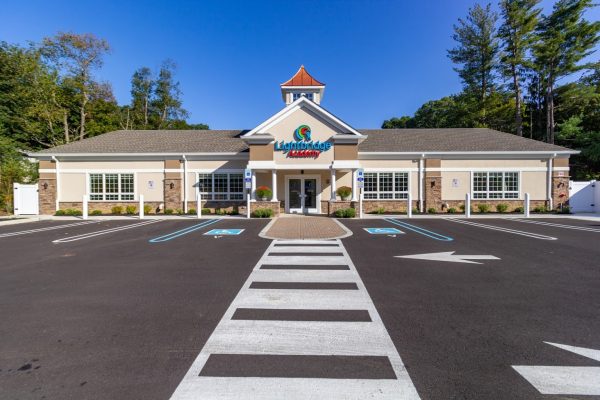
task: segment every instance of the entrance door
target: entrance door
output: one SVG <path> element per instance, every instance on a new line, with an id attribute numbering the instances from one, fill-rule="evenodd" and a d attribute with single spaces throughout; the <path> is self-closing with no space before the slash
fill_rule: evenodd
<path id="1" fill-rule="evenodd" d="M 288 212 L 293 213 L 319 213 L 318 201 L 319 183 L 317 178 L 307 177 L 290 177 L 288 180 L 287 198 Z"/>

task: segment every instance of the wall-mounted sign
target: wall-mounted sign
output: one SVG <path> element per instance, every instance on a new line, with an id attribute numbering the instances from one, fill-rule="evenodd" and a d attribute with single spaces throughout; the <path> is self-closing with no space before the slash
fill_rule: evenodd
<path id="1" fill-rule="evenodd" d="M 149 180 L 147 183 L 148 189 L 154 189 L 155 185 L 155 184 L 154 180 Z"/>
<path id="2" fill-rule="evenodd" d="M 452 187 L 454 188 L 458 188 L 460 186 L 460 182 L 459 179 L 455 178 L 453 178 L 452 181 Z"/>
<path id="3" fill-rule="evenodd" d="M 312 158 L 317 158 L 322 152 L 330 150 L 333 144 L 329 142 L 313 141 L 311 137 L 311 128 L 307 125 L 300 125 L 294 132 L 294 137 L 295 141 L 285 141 L 275 142 L 274 147 L 274 151 L 281 151 L 286 154 L 287 157 Z"/>

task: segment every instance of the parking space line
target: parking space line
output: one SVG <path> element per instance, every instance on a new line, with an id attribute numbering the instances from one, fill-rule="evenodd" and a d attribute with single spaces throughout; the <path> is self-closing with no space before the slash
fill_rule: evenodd
<path id="1" fill-rule="evenodd" d="M 220 221 L 220 219 L 211 219 L 200 223 L 165 235 L 149 240 L 150 243 L 156 243 L 165 242 L 174 239 L 192 232 L 196 231 Z"/>
<path id="2" fill-rule="evenodd" d="M 464 224 L 482 228 L 500 231 L 517 235 L 538 239 L 543 240 L 557 240 L 557 238 L 549 236 L 523 231 L 501 227 L 500 226 L 490 225 L 478 223 L 471 221 L 467 221 L 456 218 L 443 218 L 446 220 L 452 222 Z"/>
<path id="3" fill-rule="evenodd" d="M 386 218 L 385 221 L 396 225 L 428 237 L 436 240 L 443 241 L 453 241 L 453 238 L 436 233 L 425 229 L 418 226 L 399 221 L 391 218 Z"/>
<path id="4" fill-rule="evenodd" d="M 85 225 L 91 224 L 98 223 L 98 221 L 86 221 L 84 222 L 80 222 L 62 225 L 53 226 L 49 227 L 34 229 L 27 230 L 15 232 L 0 234 L 0 238 L 22 235 L 32 233 L 41 232 L 59 229 L 70 227 Z"/>
<path id="5" fill-rule="evenodd" d="M 160 220 L 149 220 L 147 221 L 141 222 L 119 227 L 102 230 L 83 234 L 64 238 L 58 239 L 51 242 L 55 243 L 66 243 L 81 240 L 106 234 L 118 232 L 143 226 L 162 221 Z"/>
<path id="6" fill-rule="evenodd" d="M 588 227 L 568 225 L 553 223 L 543 221 L 539 221 L 520 219 L 511 219 L 514 221 L 525 223 L 535 224 L 540 225 L 555 227 L 569 229 L 585 231 L 594 232 L 600 233 L 600 229 Z"/>

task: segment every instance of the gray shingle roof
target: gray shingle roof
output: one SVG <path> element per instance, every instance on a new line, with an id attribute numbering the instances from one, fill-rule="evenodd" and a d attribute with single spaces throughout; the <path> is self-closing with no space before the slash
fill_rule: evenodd
<path id="1" fill-rule="evenodd" d="M 546 152 L 565 151 L 570 149 L 485 128 L 451 128 L 447 129 L 363 129 L 359 131 L 369 137 L 359 145 L 359 152 L 450 152 L 493 151 L 518 152 L 539 151 Z M 248 130 L 120 130 L 64 145 L 40 151 L 39 154 L 59 154 L 154 153 L 184 154 L 195 153 L 237 153 L 249 150 L 246 144 L 240 137 Z"/>
<path id="2" fill-rule="evenodd" d="M 39 153 L 63 154 L 96 153 L 216 153 L 235 153 L 247 151 L 249 147 L 238 137 L 248 131 L 238 130 L 120 130 L 100 135 L 94 137 L 44 150 Z"/>
<path id="3" fill-rule="evenodd" d="M 447 128 L 443 129 L 360 129 L 361 132 L 369 137 L 359 145 L 359 152 L 467 152 L 476 151 L 480 152 L 495 151 L 517 151 L 521 152 L 534 151 L 565 151 L 570 149 L 506 133 L 485 128 Z"/>

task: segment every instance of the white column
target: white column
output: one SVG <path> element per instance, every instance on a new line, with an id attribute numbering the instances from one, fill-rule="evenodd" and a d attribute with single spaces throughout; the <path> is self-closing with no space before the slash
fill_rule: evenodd
<path id="1" fill-rule="evenodd" d="M 196 208 L 197 214 L 197 218 L 200 219 L 202 215 L 201 209 L 202 205 L 201 198 L 201 194 L 199 190 L 199 188 L 196 193 L 197 209 Z"/>
<path id="2" fill-rule="evenodd" d="M 60 165 L 58 159 L 54 156 L 50 157 L 55 161 L 56 181 L 56 189 L 55 204 L 55 208 L 57 212 L 60 208 L 60 193 L 61 189 L 60 172 Z"/>
<path id="3" fill-rule="evenodd" d="M 548 205 L 550 210 L 553 209 L 552 188 L 553 163 L 553 158 L 549 158 L 548 161 L 547 182 L 547 195 Z"/>
<path id="4" fill-rule="evenodd" d="M 83 195 L 82 208 L 82 218 L 85 220 L 89 219 L 88 218 L 88 195 Z"/>
<path id="5" fill-rule="evenodd" d="M 525 193 L 525 198 L 523 210 L 524 212 L 524 216 L 527 218 L 531 217 L 530 216 L 530 195 L 529 193 Z"/>
<path id="6" fill-rule="evenodd" d="M 251 193 L 251 198 L 252 200 L 256 200 L 256 171 L 254 170 L 252 170 Z"/>
<path id="7" fill-rule="evenodd" d="M 356 169 L 352 169 L 352 196 L 351 201 L 357 201 L 357 171 Z"/>
<path id="8" fill-rule="evenodd" d="M 409 190 L 409 192 L 407 198 L 407 216 L 408 218 L 412 218 L 412 195 Z"/>
<path id="9" fill-rule="evenodd" d="M 273 169 L 272 172 L 272 201 L 278 201 L 277 194 L 277 170 Z"/>
<path id="10" fill-rule="evenodd" d="M 334 168 L 331 168 L 331 175 L 330 180 L 331 194 L 330 199 L 331 201 L 335 201 L 336 199 L 336 173 Z"/>
<path id="11" fill-rule="evenodd" d="M 418 179 L 419 201 L 419 212 L 423 213 L 423 200 L 424 202 L 423 195 L 424 184 L 423 179 L 423 167 L 424 161 L 422 157 L 421 159 L 419 159 L 418 175 Z"/>
<path id="12" fill-rule="evenodd" d="M 187 214 L 188 210 L 188 205 L 187 201 L 188 199 L 187 192 L 188 194 L 187 182 L 188 178 L 187 176 L 188 166 L 187 159 L 185 155 L 182 155 L 184 163 L 183 163 L 184 168 L 183 185 L 183 197 L 184 205 L 183 210 L 184 208 L 184 213 Z"/>
<path id="13" fill-rule="evenodd" d="M 467 193 L 465 197 L 465 216 L 466 218 L 470 218 L 471 214 L 471 198 L 470 193 Z"/>
<path id="14" fill-rule="evenodd" d="M 139 219 L 143 219 L 144 217 L 144 197 L 141 193 L 139 196 Z"/>

